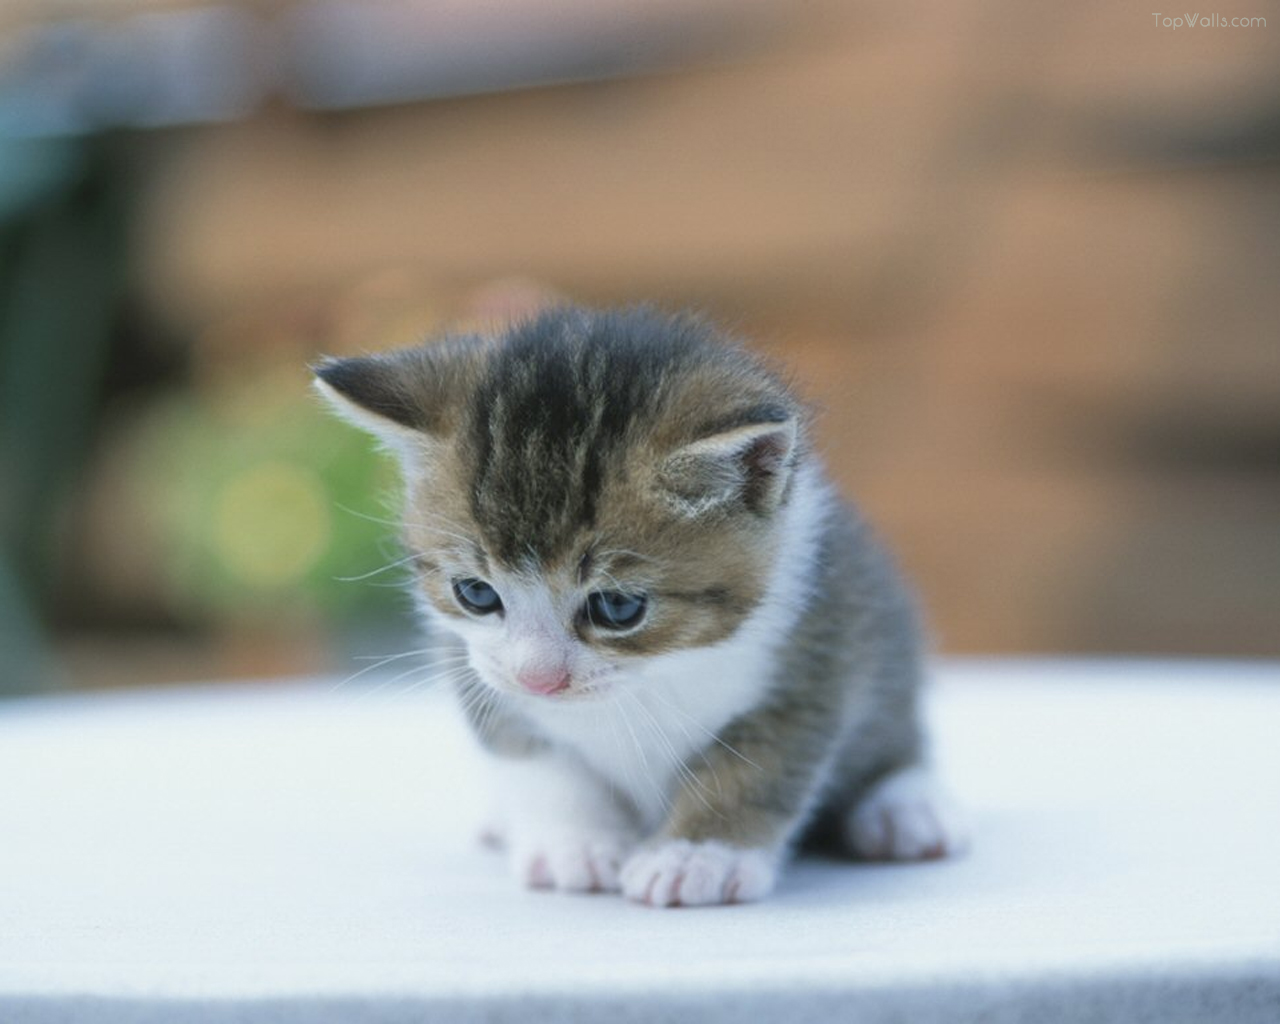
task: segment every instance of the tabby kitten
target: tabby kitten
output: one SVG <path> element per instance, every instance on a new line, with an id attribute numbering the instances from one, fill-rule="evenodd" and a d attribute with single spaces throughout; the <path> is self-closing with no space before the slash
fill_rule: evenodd
<path id="1" fill-rule="evenodd" d="M 426 620 L 454 639 L 466 665 L 459 687 L 464 709 L 493 762 L 511 866 L 524 885 L 573 891 L 606 890 L 655 906 L 719 904 L 760 899 L 770 892 L 789 848 L 802 838 L 833 837 L 856 857 L 894 860 L 940 857 L 963 843 L 958 819 L 924 766 L 917 695 L 923 669 L 913 605 L 890 563 L 856 515 L 832 493 L 806 434 L 806 412 L 791 391 L 762 364 L 700 321 L 638 309 L 602 313 L 567 307 L 544 313 L 496 338 L 460 337 L 385 355 L 326 361 L 317 370 L 317 388 L 347 417 L 373 433 L 400 457 L 405 483 L 404 540 L 419 571 L 415 585 Z"/>

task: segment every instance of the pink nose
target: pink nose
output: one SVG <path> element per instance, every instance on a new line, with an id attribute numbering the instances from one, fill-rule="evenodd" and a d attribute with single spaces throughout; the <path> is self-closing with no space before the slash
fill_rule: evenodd
<path id="1" fill-rule="evenodd" d="M 517 683 L 526 690 L 534 694 L 545 695 L 556 693 L 568 688 L 570 680 L 569 672 L 561 667 L 553 669 L 527 669 L 519 671 L 516 676 Z"/>

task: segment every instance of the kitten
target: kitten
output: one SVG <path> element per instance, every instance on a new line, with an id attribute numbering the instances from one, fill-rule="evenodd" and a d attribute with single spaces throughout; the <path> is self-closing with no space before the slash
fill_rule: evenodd
<path id="1" fill-rule="evenodd" d="M 789 848 L 802 838 L 833 837 L 856 857 L 894 860 L 939 857 L 963 844 L 959 820 L 924 766 L 917 696 L 923 667 L 915 611 L 895 571 L 855 514 L 834 495 L 807 437 L 805 409 L 786 386 L 753 357 L 699 321 L 638 309 L 601 313 L 570 308 L 547 312 L 495 338 L 461 337 L 389 354 L 323 362 L 316 386 L 343 414 L 378 437 L 400 457 L 406 485 L 404 539 L 418 569 L 417 590 L 426 619 L 458 643 L 463 707 L 494 763 L 511 866 L 525 885 L 575 891 L 606 890 L 658 907 L 756 901 L 770 892 Z"/>

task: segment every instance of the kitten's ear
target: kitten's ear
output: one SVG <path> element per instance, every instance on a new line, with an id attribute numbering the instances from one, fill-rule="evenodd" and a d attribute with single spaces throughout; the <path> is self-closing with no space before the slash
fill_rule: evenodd
<path id="1" fill-rule="evenodd" d="M 398 457 L 407 474 L 418 469 L 436 442 L 436 435 L 442 427 L 443 411 L 441 406 L 445 381 L 423 349 L 412 349 L 383 355 L 324 360 L 313 367 L 315 389 L 341 417 L 373 435 Z"/>
<path id="2" fill-rule="evenodd" d="M 755 512 L 770 512 L 775 509 L 785 492 L 793 464 L 797 438 L 797 423 L 793 417 L 782 421 L 748 424 L 706 437 L 676 450 L 662 464 L 659 477 L 674 503 L 683 513 L 695 516 L 739 502 Z"/>
<path id="3" fill-rule="evenodd" d="M 354 419 L 358 425 L 374 430 L 387 426 L 422 430 L 426 422 L 424 413 L 415 399 L 411 382 L 405 380 L 404 358 L 393 356 L 368 356 L 348 358 L 326 358 L 312 367 L 318 392 L 329 401 L 341 415 Z"/>

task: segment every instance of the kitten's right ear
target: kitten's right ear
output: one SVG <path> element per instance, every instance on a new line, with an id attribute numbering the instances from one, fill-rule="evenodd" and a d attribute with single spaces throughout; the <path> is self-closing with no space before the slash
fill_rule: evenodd
<path id="1" fill-rule="evenodd" d="M 313 366 L 314 388 L 342 418 L 373 435 L 398 457 L 406 473 L 417 470 L 433 445 L 434 437 L 441 427 L 440 388 L 429 359 L 420 349 L 389 354 L 347 358 L 328 358 Z"/>
<path id="2" fill-rule="evenodd" d="M 316 390 L 343 416 L 354 420 L 356 424 L 374 431 L 389 426 L 419 430 L 426 426 L 426 418 L 404 378 L 404 368 L 395 365 L 400 361 L 386 355 L 348 358 L 327 357 L 310 368 L 314 374 Z"/>

